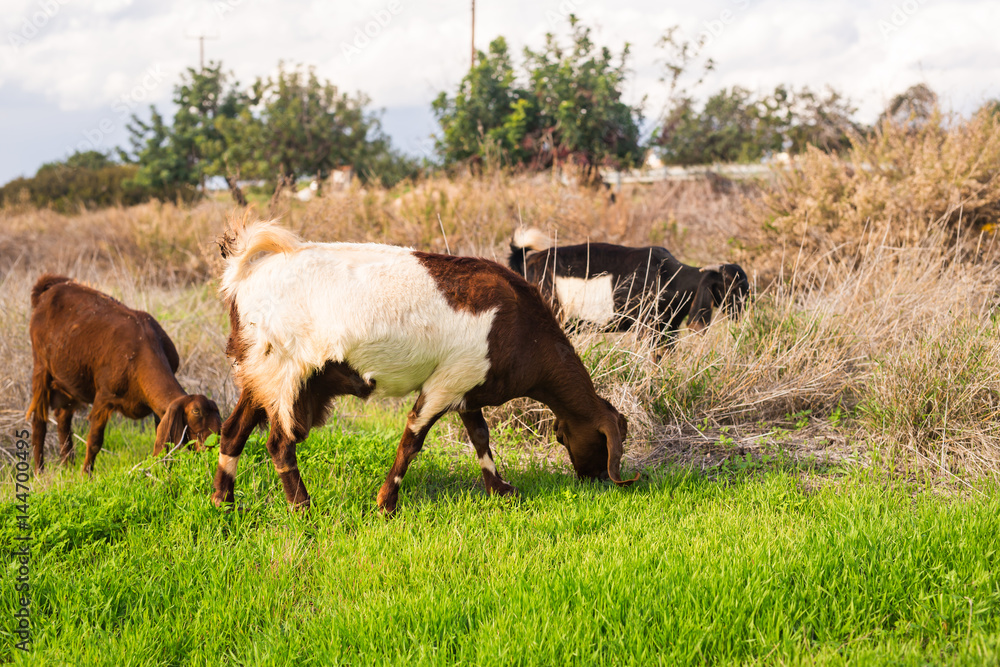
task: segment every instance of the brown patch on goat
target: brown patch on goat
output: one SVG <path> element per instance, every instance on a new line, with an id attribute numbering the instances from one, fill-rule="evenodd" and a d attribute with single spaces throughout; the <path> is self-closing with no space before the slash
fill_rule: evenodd
<path id="1" fill-rule="evenodd" d="M 367 398 L 375 389 L 375 381 L 365 381 L 348 363 L 328 361 L 324 366 L 313 374 L 299 393 L 293 407 L 293 424 L 291 436 L 297 441 L 303 440 L 311 429 L 326 422 L 333 397 L 341 395 L 353 395 L 363 399 Z"/>
<path id="2" fill-rule="evenodd" d="M 163 417 L 175 401 L 185 397 L 184 406 L 193 405 L 197 408 L 183 411 L 190 438 L 203 443 L 210 432 L 218 433 L 221 423 L 217 406 L 203 396 L 189 397 L 173 376 L 179 364 L 178 352 L 161 326 L 147 313 L 129 308 L 110 296 L 61 276 L 44 275 L 36 283 L 32 292 L 32 313 L 29 326 L 34 362 L 32 397 L 28 415 L 32 422 L 35 470 L 44 468 L 44 443 L 48 408 L 56 411 L 59 423 L 61 454 L 64 461 L 72 457 L 72 443 L 69 432 L 72 412 L 83 404 L 92 404 L 84 470 L 89 472 L 102 445 L 106 421 L 114 411 L 133 419 L 141 419 L 153 413 Z M 160 426 L 166 433 L 171 425 L 161 422 Z M 200 419 L 190 420 L 196 411 Z M 162 437 L 158 428 L 157 441 Z"/>
<path id="3" fill-rule="evenodd" d="M 312 428 L 325 424 L 333 398 L 340 395 L 350 394 L 366 399 L 375 389 L 374 382 L 366 381 L 346 363 L 328 361 L 324 366 L 313 374 L 299 392 L 294 403 L 292 433 L 286 434 L 272 424 L 272 430 L 266 445 L 276 471 L 279 475 L 288 502 L 297 507 L 307 507 L 310 503 L 310 498 L 298 470 L 295 444 L 305 439 Z"/>
<path id="4" fill-rule="evenodd" d="M 434 279 L 439 290 L 453 309 L 478 314 L 496 307 L 499 300 L 509 296 L 504 292 L 509 292 L 507 284 L 511 278 L 520 278 L 514 272 L 498 263 L 482 258 L 443 255 L 418 251 L 413 251 L 413 255 Z"/>

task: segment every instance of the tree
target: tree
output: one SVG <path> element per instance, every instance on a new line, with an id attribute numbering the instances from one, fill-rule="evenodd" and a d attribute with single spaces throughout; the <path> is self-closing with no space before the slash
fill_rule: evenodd
<path id="1" fill-rule="evenodd" d="M 169 194 L 198 185 L 204 190 L 206 178 L 217 175 L 228 176 L 225 168 L 227 151 L 231 142 L 240 142 L 242 137 L 226 135 L 219 129 L 225 121 L 237 118 L 246 110 L 250 102 L 248 96 L 240 91 L 238 83 L 222 71 L 222 63 L 214 62 L 200 70 L 189 68 L 175 87 L 173 101 L 177 107 L 172 124 L 168 126 L 155 108 L 151 106 L 151 118 L 148 124 L 134 115 L 128 127 L 133 153 L 122 152 L 123 157 L 139 164 L 136 183 Z"/>
<path id="2" fill-rule="evenodd" d="M 36 176 L 50 170 L 81 169 L 95 170 L 113 166 L 115 162 L 109 154 L 94 150 L 88 151 L 77 151 L 64 160 L 44 164 L 37 170 Z"/>
<path id="3" fill-rule="evenodd" d="M 136 183 L 168 195 L 202 185 L 211 177 L 223 177 L 238 204 L 247 205 L 239 183 L 243 179 L 263 179 L 282 188 L 304 175 L 315 175 L 319 182 L 334 168 L 350 164 L 363 179 L 377 178 L 388 184 L 415 174 L 416 164 L 393 151 L 376 114 L 368 110 L 369 99 L 360 93 L 353 97 L 342 93 L 329 81 L 320 81 L 313 70 L 280 66 L 276 77 L 257 78 L 249 89 L 243 90 L 231 75 L 224 74 L 221 63 L 212 63 L 201 71 L 189 69 L 175 88 L 173 100 L 178 107 L 171 125 L 152 107 L 149 123 L 134 116 L 129 126 L 132 153 L 122 151 L 123 157 L 139 164 Z"/>
<path id="4" fill-rule="evenodd" d="M 825 95 L 816 94 L 806 86 L 797 91 L 779 86 L 772 97 L 773 105 L 767 100 L 765 104 L 774 109 L 773 115 L 783 118 L 785 124 L 780 128 L 787 150 L 792 153 L 802 153 L 810 144 L 826 152 L 839 152 L 850 147 L 852 138 L 865 132 L 867 128 L 852 118 L 857 110 L 849 99 L 831 87 L 827 87 Z"/>
<path id="5" fill-rule="evenodd" d="M 456 162 L 484 156 L 484 143 L 498 147 L 511 161 L 520 162 L 529 158 L 531 152 L 522 149 L 522 142 L 529 131 L 534 131 L 538 124 L 537 112 L 527 90 L 516 85 L 514 69 L 508 51 L 506 40 L 501 36 L 490 43 L 488 53 L 478 52 L 475 63 L 463 80 L 455 97 L 450 99 L 445 92 L 441 92 L 431 105 L 444 135 L 437 140 L 437 149 L 447 162 Z"/>
<path id="6" fill-rule="evenodd" d="M 569 159 L 581 164 L 591 175 L 596 167 L 604 165 L 628 166 L 640 159 L 639 128 L 642 117 L 640 106 L 630 106 L 622 100 L 622 91 L 627 75 L 628 44 L 617 58 L 606 47 L 598 49 L 590 38 L 590 31 L 570 15 L 571 45 L 565 49 L 551 33 L 547 35 L 544 47 L 539 52 L 526 48 L 522 77 L 518 77 L 509 55 L 506 42 L 502 37 L 491 42 L 488 53 L 478 52 L 475 65 L 463 79 L 454 99 L 442 92 L 432 106 L 443 133 L 438 142 L 438 149 L 446 163 L 485 158 L 490 150 L 499 150 L 508 162 L 544 169 L 555 162 Z"/>
<path id="7" fill-rule="evenodd" d="M 709 96 L 699 110 L 694 91 L 715 68 L 715 62 L 704 54 L 707 38 L 705 33 L 695 42 L 679 39 L 679 27 L 675 26 L 666 31 L 657 45 L 663 52 L 661 82 L 667 85 L 667 101 L 651 140 L 665 162 L 676 164 L 694 164 L 718 162 L 752 162 L 783 151 L 799 153 L 811 144 L 825 151 L 839 151 L 849 147 L 851 137 L 865 129 L 852 119 L 856 110 L 847 98 L 831 88 L 820 94 L 806 87 L 800 89 L 779 85 L 769 95 L 757 95 L 742 86 L 724 88 Z"/>
<path id="8" fill-rule="evenodd" d="M 172 198 L 181 192 L 194 193 L 194 184 L 198 183 L 187 157 L 172 143 L 171 127 L 165 123 L 163 118 L 154 107 L 151 107 L 151 117 L 148 124 L 134 115 L 128 127 L 133 151 L 131 155 L 122 149 L 121 154 L 124 161 L 136 163 L 138 168 L 132 181 L 136 186 L 148 189 L 161 198 Z"/>
<path id="9" fill-rule="evenodd" d="M 700 164 L 718 162 L 753 162 L 782 151 L 797 153 L 804 151 L 808 144 L 829 152 L 845 149 L 850 146 L 850 137 L 864 130 L 852 117 L 855 110 L 848 100 L 830 88 L 823 96 L 806 87 L 797 90 L 778 85 L 770 95 L 758 97 L 746 88 L 735 86 L 729 89 L 723 89 L 708 98 L 701 110 L 697 109 L 693 98 L 685 97 L 674 102 L 675 106 L 654 133 L 652 143 L 657 146 L 664 162 L 672 164 Z"/>
<path id="10" fill-rule="evenodd" d="M 921 128 L 932 118 L 938 108 L 938 95 L 925 84 L 921 83 L 912 86 L 905 91 L 893 97 L 879 118 L 880 123 L 886 120 L 890 120 L 895 124 L 914 130 Z"/>
<path id="11" fill-rule="evenodd" d="M 405 159 L 392 151 L 388 137 L 383 133 L 378 115 L 368 110 L 370 99 L 361 92 L 353 96 L 340 92 L 330 81 L 320 81 L 312 68 L 305 70 L 299 68 L 287 69 L 282 64 L 276 76 L 265 80 L 259 78 L 254 87 L 254 100 L 260 100 L 260 112 L 256 119 L 245 121 L 252 130 L 252 143 L 256 151 L 252 163 L 259 176 L 276 179 L 281 183 L 293 183 L 298 176 L 314 174 L 319 182 L 335 168 L 350 165 L 363 179 L 380 178 L 379 171 L 389 180 L 399 172 L 406 172 Z"/>

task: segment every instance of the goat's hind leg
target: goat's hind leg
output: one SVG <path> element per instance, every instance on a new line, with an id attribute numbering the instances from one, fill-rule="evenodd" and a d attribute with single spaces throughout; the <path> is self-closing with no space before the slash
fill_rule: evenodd
<path id="1" fill-rule="evenodd" d="M 47 431 L 47 425 L 46 421 L 38 412 L 34 412 L 31 417 L 32 429 L 32 436 L 33 468 L 36 475 L 44 471 L 44 447 Z"/>
<path id="2" fill-rule="evenodd" d="M 60 449 L 60 455 L 61 463 L 65 465 L 74 463 L 75 458 L 75 453 L 72 429 L 72 419 L 74 412 L 74 405 L 64 405 L 56 409 L 55 413 Z"/>
<path id="3" fill-rule="evenodd" d="M 217 506 L 234 501 L 234 482 L 239 458 L 249 436 L 256 427 L 264 421 L 266 416 L 263 410 L 259 408 L 249 392 L 243 391 L 232 413 L 221 428 L 218 464 L 214 482 L 214 490 L 211 501 Z"/>
<path id="4" fill-rule="evenodd" d="M 33 468 L 36 475 L 44 470 L 44 447 L 47 430 L 47 412 L 49 408 L 50 390 L 49 383 L 52 378 L 36 363 L 32 379 L 32 397 L 27 416 L 31 420 L 32 428 L 32 436 Z"/>
<path id="5" fill-rule="evenodd" d="M 272 420 L 272 427 L 266 446 L 272 458 L 273 465 L 281 480 L 287 501 L 294 507 L 304 509 L 309 507 L 311 500 L 303 482 L 297 465 L 296 448 L 296 439 L 285 433 L 283 429 L 275 425 Z"/>
<path id="6" fill-rule="evenodd" d="M 461 411 L 460 415 L 469 435 L 476 452 L 482 471 L 484 482 L 488 492 L 492 495 L 506 496 L 516 494 L 517 490 L 511 485 L 501 479 L 495 465 L 489 443 L 489 430 L 481 410 Z"/>

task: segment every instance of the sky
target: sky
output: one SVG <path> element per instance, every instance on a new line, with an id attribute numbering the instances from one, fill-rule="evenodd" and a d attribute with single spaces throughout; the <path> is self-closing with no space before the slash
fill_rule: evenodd
<path id="1" fill-rule="evenodd" d="M 275 71 L 279 62 L 308 64 L 344 91 L 363 91 L 383 113 L 383 125 L 396 147 L 414 156 L 430 153 L 436 125 L 429 106 L 440 91 L 453 92 L 470 64 L 471 14 L 469 0 L 360 0 L 352 2 L 309 0 L 174 0 L 167 2 L 128 0 L 4 0 L 0 26 L 0 184 L 20 175 L 31 175 L 43 163 L 64 158 L 76 150 L 109 150 L 128 142 L 125 127 L 132 112 L 148 118 L 150 103 L 172 115 L 171 94 L 182 72 L 199 63 L 199 35 L 204 35 L 205 60 L 218 60 L 244 84 Z M 657 0 L 477 0 L 474 44 L 484 50 L 496 36 L 505 36 L 518 63 L 524 47 L 540 47 L 549 31 L 566 39 L 570 12 L 592 27 L 594 40 L 618 53 L 626 42 L 630 47 L 627 101 L 643 104 L 646 118 L 654 119 L 662 112 L 668 90 L 660 80 L 663 54 L 655 44 L 668 28 L 676 25 L 682 39 L 705 38 L 704 55 L 716 61 L 716 70 L 693 92 L 702 96 L 734 84 L 765 93 L 781 83 L 820 89 L 829 84 L 851 98 L 862 121 L 872 122 L 892 96 L 919 82 L 939 93 L 946 109 L 967 114 L 1000 93 L 1000 3 L 993 0 L 863 0 L 704 0 L 698 3 Z"/>

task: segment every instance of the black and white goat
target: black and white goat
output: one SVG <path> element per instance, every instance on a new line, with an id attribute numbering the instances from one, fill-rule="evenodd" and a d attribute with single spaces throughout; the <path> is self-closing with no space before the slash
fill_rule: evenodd
<path id="1" fill-rule="evenodd" d="M 740 314 L 750 293 L 746 272 L 738 264 L 717 264 L 699 268 L 681 263 L 665 248 L 653 246 L 637 248 L 601 243 L 591 243 L 551 248 L 546 236 L 537 229 L 518 229 L 510 244 L 509 266 L 539 288 L 563 320 L 579 320 L 621 331 L 631 328 L 636 322 L 647 322 L 667 338 L 672 337 L 687 317 L 689 329 L 700 331 L 710 323 L 714 308 L 721 306 L 732 317 Z"/>
<path id="2" fill-rule="evenodd" d="M 567 448 L 571 462 L 580 478 L 605 478 L 625 485 L 619 475 L 626 420 L 609 402 L 598 396 L 585 367 L 535 287 L 501 265 L 485 259 L 440 255 L 380 244 L 308 243 L 272 222 L 232 220 L 219 244 L 226 262 L 220 289 L 230 311 L 231 331 L 227 353 L 234 359 L 241 395 L 231 417 L 223 424 L 213 500 L 217 505 L 233 501 L 234 476 L 244 444 L 254 428 L 268 421 L 272 429 L 266 444 L 290 504 L 305 505 L 310 500 L 297 468 L 295 448 L 313 426 L 323 423 L 332 397 L 343 394 L 400 396 L 420 391 L 407 421 L 394 463 L 378 495 L 378 505 L 386 512 L 394 511 L 402 478 L 433 424 L 447 411 L 459 411 L 477 453 L 488 492 L 505 495 L 515 490 L 498 476 L 489 445 L 489 432 L 481 410 L 526 395 L 550 406 L 556 417 L 556 439 Z"/>

